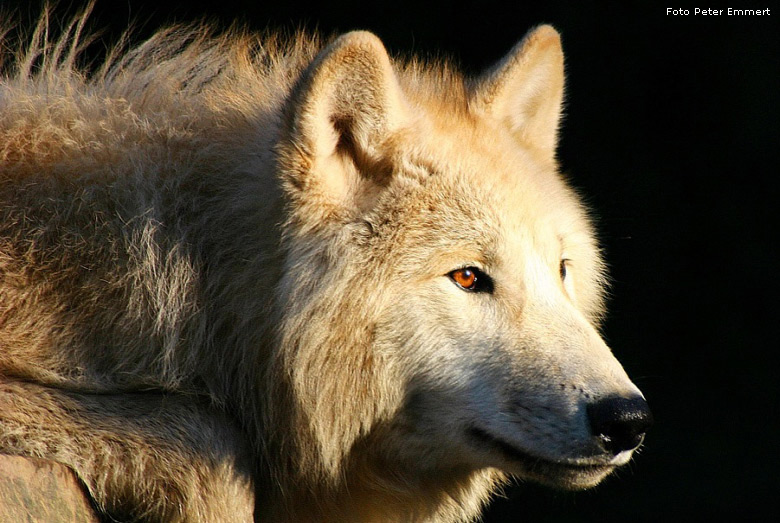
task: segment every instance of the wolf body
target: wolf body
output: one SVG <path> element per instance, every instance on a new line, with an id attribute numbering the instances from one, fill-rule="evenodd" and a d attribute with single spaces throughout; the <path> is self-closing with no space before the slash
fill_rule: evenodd
<path id="1" fill-rule="evenodd" d="M 466 79 L 445 64 L 392 61 L 375 35 L 352 32 L 325 44 L 303 34 L 289 39 L 232 34 L 213 36 L 204 28 L 165 30 L 133 50 L 109 57 L 106 66 L 87 75 L 77 67 L 81 26 L 73 26 L 59 42 L 46 42 L 42 24 L 28 51 L 6 66 L 0 85 L 0 452 L 55 459 L 73 468 L 100 510 L 117 519 L 165 521 L 467 521 L 475 518 L 492 493 L 511 475 L 563 488 L 587 488 L 627 462 L 651 421 L 646 403 L 596 331 L 603 310 L 604 268 L 586 211 L 558 172 L 555 151 L 563 85 L 563 60 L 558 34 L 547 25 L 537 28 L 480 78 Z"/>

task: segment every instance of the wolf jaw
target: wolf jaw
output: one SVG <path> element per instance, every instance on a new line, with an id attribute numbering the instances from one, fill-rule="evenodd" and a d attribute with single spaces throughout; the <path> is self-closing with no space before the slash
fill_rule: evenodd
<path id="1" fill-rule="evenodd" d="M 630 458 L 630 452 L 624 452 L 605 463 L 603 456 L 595 456 L 591 458 L 581 458 L 577 460 L 566 460 L 552 461 L 548 459 L 534 456 L 499 438 L 477 427 L 473 427 L 469 430 L 469 434 L 474 440 L 476 445 L 482 447 L 488 452 L 498 451 L 508 463 L 504 468 L 511 470 L 515 469 L 514 475 L 534 480 L 551 487 L 573 490 L 586 489 L 598 484 L 617 467 L 626 464 Z"/>

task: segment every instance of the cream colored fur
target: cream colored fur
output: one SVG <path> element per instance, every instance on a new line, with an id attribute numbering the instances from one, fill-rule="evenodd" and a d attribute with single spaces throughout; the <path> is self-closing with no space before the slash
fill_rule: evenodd
<path id="1" fill-rule="evenodd" d="M 597 333 L 604 286 L 603 266 L 585 210 L 557 172 L 555 147 L 563 85 L 563 61 L 558 34 L 548 26 L 536 28 L 494 68 L 476 80 L 465 79 L 445 64 L 392 61 L 375 35 L 354 31 L 325 45 L 306 35 L 257 37 L 236 32 L 216 36 L 205 27 L 168 29 L 130 51 L 115 52 L 101 69 L 88 73 L 78 67 L 82 26 L 75 24 L 56 40 L 47 39 L 44 20 L 24 53 L 6 63 L 0 86 L 0 450 L 58 460 L 74 468 L 100 509 L 118 518 L 196 521 L 307 521 L 464 521 L 473 519 L 509 474 L 567 488 L 590 487 L 628 459 L 630 451 L 613 460 L 592 447 L 582 409 L 583 398 L 638 393 Z M 476 267 L 493 278 L 493 292 L 465 292 L 447 275 L 461 267 Z M 489 433 L 531 456 L 515 458 L 472 438 L 475 430 Z M 560 277 L 561 259 L 567 259 L 567 278 Z"/>

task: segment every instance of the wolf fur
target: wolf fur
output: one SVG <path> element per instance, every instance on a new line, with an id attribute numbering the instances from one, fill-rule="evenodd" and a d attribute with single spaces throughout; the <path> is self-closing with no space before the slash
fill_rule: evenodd
<path id="1" fill-rule="evenodd" d="M 548 25 L 535 28 L 501 62 L 477 79 L 466 79 L 447 64 L 392 60 L 374 35 L 355 31 L 325 43 L 306 35 L 258 37 L 235 31 L 219 35 L 204 27 L 166 29 L 130 51 L 111 53 L 103 67 L 88 72 L 79 66 L 84 22 L 74 22 L 58 40 L 48 39 L 45 19 L 24 52 L 5 63 L 0 88 L 0 450 L 57 460 L 73 468 L 100 510 L 118 519 L 162 521 L 463 521 L 475 519 L 491 494 L 511 475 L 565 488 L 588 488 L 629 460 L 633 448 L 608 453 L 588 425 L 587 405 L 600 397 L 640 395 L 597 333 L 605 286 L 604 267 L 586 210 L 558 173 L 555 151 L 563 88 L 563 60 L 558 33 Z M 459 269 L 475 270 L 482 288 L 467 290 L 454 276 Z"/>

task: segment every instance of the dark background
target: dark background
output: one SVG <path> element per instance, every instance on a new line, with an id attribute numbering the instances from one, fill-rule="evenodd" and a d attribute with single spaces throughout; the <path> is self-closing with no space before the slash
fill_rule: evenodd
<path id="1" fill-rule="evenodd" d="M 720 7 L 711 3 L 674 4 L 691 10 L 690 16 L 666 16 L 666 6 L 634 1 L 614 2 L 370 2 L 308 3 L 296 1 L 230 0 L 181 2 L 100 0 L 92 24 L 105 29 L 108 42 L 135 19 L 139 38 L 165 23 L 209 18 L 225 26 L 236 19 L 255 29 L 304 27 L 328 33 L 360 28 L 375 31 L 393 53 L 451 56 L 466 72 L 477 73 L 500 58 L 531 26 L 549 22 L 561 31 L 567 60 L 568 100 L 559 155 L 563 167 L 594 210 L 613 279 L 610 313 L 604 329 L 607 340 L 650 402 L 657 422 L 633 463 L 592 491 L 563 494 L 527 484 L 515 485 L 490 508 L 483 521 L 660 521 L 672 515 L 694 520 L 756 520 L 778 515 L 778 369 L 777 365 L 780 282 L 778 275 L 778 150 L 780 146 L 780 39 L 778 2 L 734 0 L 731 8 L 772 10 L 769 17 L 693 16 L 693 7 Z M 36 18 L 38 2 L 0 0 L 0 5 L 18 9 L 23 18 Z M 74 7 L 62 1 L 58 12 L 74 13 Z"/>

